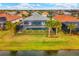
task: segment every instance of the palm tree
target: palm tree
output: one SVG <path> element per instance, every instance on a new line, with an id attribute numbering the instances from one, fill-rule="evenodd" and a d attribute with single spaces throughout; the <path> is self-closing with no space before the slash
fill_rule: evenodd
<path id="1" fill-rule="evenodd" d="M 17 33 L 17 29 L 16 29 L 18 24 L 19 26 L 20 24 L 20 22 L 17 22 L 12 24 L 13 28 L 12 26 L 13 34 L 14 35 L 18 34 Z"/>
<path id="2" fill-rule="evenodd" d="M 61 23 L 58 21 L 54 19 L 52 19 L 52 12 L 54 11 L 50 10 L 49 13 L 50 21 L 49 19 L 46 23 L 47 28 L 48 26 L 48 37 L 50 37 L 52 28 L 56 28 L 56 33 L 57 35 L 58 29 L 61 29 Z"/>
<path id="3" fill-rule="evenodd" d="M 51 19 L 46 22 L 46 26 L 48 27 L 48 37 L 50 37 L 52 28 L 53 27 L 53 23 L 52 14 L 52 10 L 49 10 L 49 18 Z"/>
<path id="4" fill-rule="evenodd" d="M 60 22 L 56 20 L 53 21 L 54 25 L 53 23 L 53 28 L 57 29 L 56 30 L 56 33 L 55 33 L 57 36 L 58 30 L 61 30 L 61 26 L 62 26 L 61 22 Z"/>
<path id="5" fill-rule="evenodd" d="M 6 30 L 7 30 L 9 35 L 10 35 L 11 38 L 13 38 L 14 32 L 13 27 L 13 23 L 12 23 L 9 21 L 7 21 L 5 27 L 6 25 Z"/>
<path id="6" fill-rule="evenodd" d="M 6 21 L 6 29 L 9 30 L 11 29 L 12 25 L 13 24 L 9 21 Z"/>
<path id="7" fill-rule="evenodd" d="M 48 37 L 50 37 L 52 28 L 53 26 L 53 20 L 49 20 L 45 22 L 46 27 L 48 27 Z"/>
<path id="8" fill-rule="evenodd" d="M 16 29 L 15 28 L 18 23 L 12 23 L 9 21 L 7 21 L 6 24 L 6 29 L 9 30 L 11 36 L 14 36 L 16 33 Z"/>
<path id="9" fill-rule="evenodd" d="M 72 23 L 70 24 L 68 24 L 68 29 L 70 30 L 69 33 L 72 34 L 72 29 L 73 31 L 76 27 L 76 24 Z"/>

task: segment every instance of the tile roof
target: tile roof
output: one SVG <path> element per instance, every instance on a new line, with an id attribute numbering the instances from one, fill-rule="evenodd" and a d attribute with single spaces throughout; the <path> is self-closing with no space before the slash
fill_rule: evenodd
<path id="1" fill-rule="evenodd" d="M 46 12 L 43 12 L 42 15 L 48 15 L 50 13 Z"/>
<path id="2" fill-rule="evenodd" d="M 53 19 L 55 19 L 61 22 L 79 22 L 79 19 L 75 17 L 68 15 L 57 15 L 53 17 L 55 18 Z"/>
<path id="3" fill-rule="evenodd" d="M 32 14 L 32 15 L 24 19 L 24 21 L 36 21 L 41 20 L 39 21 L 43 20 L 41 21 L 45 20 L 49 20 L 49 18 L 45 16 L 38 14 L 40 13 L 35 12 L 33 13 Z"/>
<path id="4" fill-rule="evenodd" d="M 26 11 L 20 11 L 20 14 L 24 14 L 28 15 L 30 13 Z"/>
<path id="5" fill-rule="evenodd" d="M 1 13 L 0 16 L 1 17 L 6 17 L 7 21 L 11 21 L 16 20 L 22 17 L 15 15 L 10 15 L 5 13 Z"/>

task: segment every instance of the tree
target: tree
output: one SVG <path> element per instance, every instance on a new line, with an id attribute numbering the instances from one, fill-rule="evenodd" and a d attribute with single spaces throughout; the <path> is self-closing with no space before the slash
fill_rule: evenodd
<path id="1" fill-rule="evenodd" d="M 58 30 L 61 30 L 61 26 L 62 26 L 61 22 L 60 22 L 56 20 L 53 21 L 54 25 L 53 23 L 53 28 L 57 29 L 56 30 L 56 33 L 55 33 L 57 36 Z"/>
<path id="2" fill-rule="evenodd" d="M 12 39 L 14 33 L 13 28 L 13 23 L 9 22 L 11 21 L 6 21 L 6 22 L 5 26 L 7 31 L 8 31 L 8 33 Z"/>
<path id="3" fill-rule="evenodd" d="M 12 26 L 12 23 L 10 21 L 6 21 L 6 25 L 5 25 L 7 30 L 10 30 Z"/>
<path id="4" fill-rule="evenodd" d="M 51 30 L 53 25 L 53 20 L 49 20 L 45 22 L 46 27 L 48 27 L 48 36 L 49 38 L 51 34 Z"/>
<path id="5" fill-rule="evenodd" d="M 56 34 L 57 36 L 58 30 L 61 30 L 61 26 L 62 26 L 61 22 L 58 21 L 54 19 L 53 19 L 51 20 L 46 21 L 46 23 L 45 23 L 48 28 L 48 37 L 50 37 L 52 28 L 55 28 L 56 30 Z"/>
<path id="6" fill-rule="evenodd" d="M 14 36 L 16 33 L 16 29 L 15 28 L 17 24 L 19 24 L 19 22 L 17 23 L 12 23 L 9 21 L 7 21 L 5 27 L 6 25 L 6 29 L 9 30 L 11 36 Z"/>
<path id="7" fill-rule="evenodd" d="M 51 20 L 46 21 L 46 25 L 48 28 L 48 37 L 50 37 L 52 28 L 56 28 L 56 35 L 58 31 L 59 28 L 60 30 L 61 24 L 61 23 L 54 19 L 53 19 Z"/>
<path id="8" fill-rule="evenodd" d="M 70 30 L 69 33 L 72 34 L 72 29 L 73 31 L 76 27 L 76 24 L 72 23 L 71 23 L 69 24 L 68 25 L 68 29 Z"/>
<path id="9" fill-rule="evenodd" d="M 19 26 L 20 24 L 20 22 L 17 22 L 12 24 L 13 28 L 12 26 L 13 34 L 14 35 L 18 34 L 17 33 L 17 29 L 16 29 L 18 24 Z"/>

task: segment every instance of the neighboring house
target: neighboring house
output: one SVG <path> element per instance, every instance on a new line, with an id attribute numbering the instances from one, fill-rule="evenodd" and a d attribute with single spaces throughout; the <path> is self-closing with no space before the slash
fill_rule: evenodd
<path id="1" fill-rule="evenodd" d="M 45 29 L 46 28 L 45 25 L 45 21 L 49 20 L 49 18 L 45 16 L 38 14 L 40 13 L 35 12 L 33 13 L 32 14 L 32 15 L 24 19 L 24 21 L 23 21 L 25 25 L 25 29 Z"/>
<path id="2" fill-rule="evenodd" d="M 75 31 L 79 31 L 79 19 L 75 17 L 67 15 L 58 15 L 54 16 L 54 20 L 55 19 L 59 21 L 62 22 L 62 28 L 64 31 L 68 31 L 70 29 L 66 28 L 68 27 L 68 24 L 73 23 L 77 25 L 77 29 L 76 27 Z"/>
<path id="3" fill-rule="evenodd" d="M 71 13 L 69 12 L 63 12 L 65 16 L 66 15 L 71 15 Z"/>
<path id="4" fill-rule="evenodd" d="M 47 12 L 43 12 L 42 15 L 44 16 L 48 16 L 49 13 Z"/>
<path id="5" fill-rule="evenodd" d="M 12 15 L 16 15 L 18 13 L 16 11 L 12 11 L 10 12 L 5 12 L 8 14 Z"/>
<path id="6" fill-rule="evenodd" d="M 19 13 L 28 15 L 30 13 L 26 11 L 22 11 Z"/>
<path id="7" fill-rule="evenodd" d="M 0 29 L 4 29 L 6 21 L 9 21 L 13 23 L 18 22 L 21 20 L 23 20 L 22 17 L 16 15 L 12 15 L 4 13 L 1 13 L 0 16 Z"/>
<path id="8" fill-rule="evenodd" d="M 20 11 L 17 15 L 22 17 L 22 15 L 28 16 L 30 13 L 26 11 Z"/>
<path id="9" fill-rule="evenodd" d="M 23 20 L 23 18 L 19 16 L 18 16 L 14 15 L 16 16 L 11 16 L 10 20 L 9 21 L 13 22 L 11 23 L 20 22 L 18 21 Z M 13 17 L 14 17 L 14 18 L 13 19 Z"/>
<path id="10" fill-rule="evenodd" d="M 21 18 L 23 17 L 21 17 L 17 15 L 12 15 L 4 13 L 2 13 L 1 15 L 0 13 L 0 17 L 5 17 L 6 19 L 6 21 L 11 21 L 13 23 L 18 22 L 23 19 Z"/>
<path id="11" fill-rule="evenodd" d="M 0 17 L 0 29 L 4 29 L 3 30 L 5 29 L 6 18 L 4 17 Z"/>

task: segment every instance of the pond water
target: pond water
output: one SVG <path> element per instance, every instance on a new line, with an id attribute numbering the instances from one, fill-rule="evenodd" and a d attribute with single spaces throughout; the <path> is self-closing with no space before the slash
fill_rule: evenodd
<path id="1" fill-rule="evenodd" d="M 17 54 L 16 51 L 11 51 L 13 52 L 9 51 L 0 51 L 0 56 L 79 56 L 79 50 L 61 50 L 57 51 L 17 51 Z"/>

